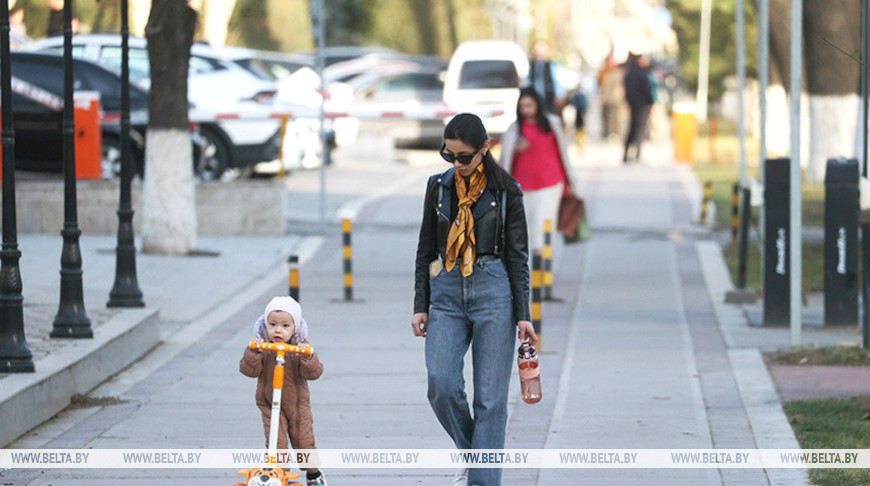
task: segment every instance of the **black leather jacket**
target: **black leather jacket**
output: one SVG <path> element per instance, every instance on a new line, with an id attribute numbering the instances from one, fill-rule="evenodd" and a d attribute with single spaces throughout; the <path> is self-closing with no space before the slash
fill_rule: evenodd
<path id="1" fill-rule="evenodd" d="M 502 200 L 502 191 L 495 189 L 490 182 L 481 196 L 472 207 L 477 256 L 488 255 L 500 255 L 505 264 L 509 275 L 515 320 L 530 320 L 529 295 L 528 240 L 524 208 L 521 195 L 508 191 Z M 430 304 L 429 267 L 431 262 L 445 254 L 448 232 L 457 212 L 454 178 L 455 168 L 451 168 L 442 174 L 433 175 L 428 181 L 424 204 L 424 209 L 416 256 L 414 313 L 428 313 Z M 505 211 L 501 212 L 501 204 L 504 199 L 506 206 Z M 502 212 L 505 220 L 502 225 Z"/>

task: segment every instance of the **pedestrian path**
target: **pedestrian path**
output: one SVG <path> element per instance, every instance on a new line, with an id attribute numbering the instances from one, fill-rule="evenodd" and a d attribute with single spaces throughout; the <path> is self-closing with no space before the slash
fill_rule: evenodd
<path id="1" fill-rule="evenodd" d="M 590 241 L 570 246 L 557 245 L 554 294 L 563 301 L 544 303 L 541 358 L 544 400 L 532 406 L 519 401 L 516 373 L 511 383 L 507 448 L 772 448 L 796 446 L 767 375 L 747 334 L 722 331 L 722 318 L 735 319 L 715 296 L 728 285 L 720 257 L 710 252 L 703 231 L 693 223 L 699 190 L 688 169 L 669 164 L 665 151 L 648 150 L 650 161 L 624 166 L 616 159 L 600 157 L 608 147 L 595 147 L 577 161 L 593 231 Z M 426 175 L 445 169 L 443 163 L 426 165 L 338 169 L 329 174 L 338 195 L 329 200 L 330 215 L 344 205 L 357 215 L 353 238 L 354 302 L 343 302 L 341 238 L 332 223 L 301 259 L 301 302 L 311 330 L 310 339 L 324 364 L 324 375 L 310 385 L 319 448 L 451 448 L 428 405 L 422 339 L 412 337 L 413 262 Z M 209 244 L 231 259 L 207 263 L 152 294 L 166 296 L 166 317 L 176 325 L 152 354 L 91 392 L 92 405 L 70 410 L 10 446 L 19 448 L 260 448 L 264 442 L 261 419 L 252 399 L 256 382 L 238 373 L 238 361 L 251 335 L 251 326 L 270 296 L 286 293 L 285 269 L 278 257 L 305 245 L 305 239 L 291 237 L 260 246 L 241 240 L 215 239 Z M 674 485 L 679 484 L 806 484 L 805 471 L 749 469 L 509 469 L 504 473 L 504 484 Z M 233 483 L 235 470 L 210 469 L 19 470 L 2 472 L 2 480 L 18 485 L 150 484 L 174 481 L 195 485 Z M 332 485 L 448 485 L 454 471 L 363 468 L 326 471 Z M 312 173 L 290 182 L 292 219 L 310 230 L 317 196 L 316 177 Z M 367 193 L 359 185 L 401 181 L 365 203 L 353 202 Z M 150 260 L 144 275 L 167 275 L 178 261 Z M 209 280 L 240 283 L 233 294 L 208 295 Z M 739 350 L 731 345 L 734 334 L 742 340 Z"/>

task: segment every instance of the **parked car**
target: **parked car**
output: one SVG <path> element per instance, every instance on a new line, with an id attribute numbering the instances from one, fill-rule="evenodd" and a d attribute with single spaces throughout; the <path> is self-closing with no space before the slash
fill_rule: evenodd
<path id="1" fill-rule="evenodd" d="M 327 46 L 323 48 L 325 65 L 327 67 L 337 63 L 354 59 L 367 55 L 374 54 L 391 56 L 400 54 L 392 49 L 374 46 Z M 318 50 L 313 49 L 311 50 L 300 51 L 296 54 L 312 57 L 316 66 L 317 61 Z"/>
<path id="2" fill-rule="evenodd" d="M 467 41 L 459 45 L 450 60 L 445 78 L 444 91 L 444 101 L 450 109 L 457 111 L 492 110 L 503 110 L 504 114 L 493 117 L 485 117 L 483 121 L 489 133 L 496 136 L 503 134 L 516 117 L 516 105 L 519 95 L 519 87 L 524 83 L 529 71 L 529 63 L 526 54 L 517 44 L 507 41 L 488 40 L 484 41 Z"/>
<path id="3" fill-rule="evenodd" d="M 336 63 L 324 69 L 324 76 L 328 83 L 337 82 L 346 82 L 362 74 L 376 72 L 391 72 L 403 70 L 423 69 L 429 71 L 441 71 L 447 69 L 447 62 L 442 58 L 435 56 L 419 56 L 396 53 L 375 53 Z"/>
<path id="4" fill-rule="evenodd" d="M 62 170 L 63 148 L 62 134 L 63 76 L 63 57 L 55 55 L 12 51 L 10 55 L 12 76 L 15 81 L 12 96 L 15 137 L 16 167 L 27 170 L 51 171 L 58 172 Z M 101 105 L 104 115 L 101 124 L 103 177 L 117 177 L 120 173 L 121 132 L 120 119 L 121 96 L 120 77 L 115 73 L 97 64 L 79 59 L 73 59 L 73 83 L 75 91 L 95 91 L 100 93 Z M 137 173 L 143 173 L 145 135 L 147 126 L 149 97 L 148 92 L 131 84 L 130 91 L 131 129 L 130 144 L 132 160 Z M 202 149 L 194 140 L 194 164 L 198 159 Z"/>
<path id="5" fill-rule="evenodd" d="M 310 56 L 299 54 L 289 54 L 281 52 L 257 50 L 233 46 L 227 46 L 219 49 L 221 54 L 261 78 L 275 82 L 280 81 L 303 67 L 314 68 L 316 60 Z"/>
<path id="6" fill-rule="evenodd" d="M 274 160 L 278 152 L 280 122 L 269 116 L 276 91 L 274 83 L 256 76 L 244 68 L 221 55 L 219 51 L 203 44 L 194 44 L 191 49 L 188 83 L 188 97 L 193 106 L 202 113 L 245 113 L 250 116 L 245 119 L 200 120 L 200 133 L 207 144 L 203 162 L 207 167 L 206 172 L 216 178 L 228 168 L 244 168 L 265 160 Z M 121 36 L 114 34 L 82 34 L 73 36 L 73 56 L 97 62 L 119 71 L 121 60 Z M 146 38 L 129 37 L 130 76 L 147 89 L 150 85 L 150 64 L 148 58 Z M 62 53 L 63 37 L 52 37 L 33 42 L 25 48 L 32 51 Z M 257 113 L 262 114 L 262 119 L 252 119 Z"/>
<path id="7" fill-rule="evenodd" d="M 354 90 L 352 109 L 377 113 L 401 113 L 412 109 L 429 108 L 433 117 L 428 119 L 418 119 L 388 116 L 359 119 L 359 130 L 389 135 L 399 145 L 415 146 L 439 144 L 442 138 L 443 126 L 442 120 L 434 117 L 438 110 L 443 107 L 443 69 L 439 66 L 433 67 L 420 67 L 390 71 L 375 71 L 361 74 L 347 82 Z"/>

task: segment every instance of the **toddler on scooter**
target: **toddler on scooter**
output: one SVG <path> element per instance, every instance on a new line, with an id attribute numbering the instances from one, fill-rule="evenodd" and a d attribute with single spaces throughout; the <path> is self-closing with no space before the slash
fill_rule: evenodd
<path id="1" fill-rule="evenodd" d="M 315 352 L 310 355 L 286 353 L 283 391 L 281 397 L 279 428 L 277 446 L 279 450 L 288 450 L 288 440 L 293 449 L 316 449 L 309 390 L 307 381 L 319 378 L 323 371 L 323 366 Z M 284 342 L 301 346 L 307 345 L 308 327 L 303 317 L 300 304 L 292 297 L 280 296 L 271 300 L 254 326 L 254 341 Z M 257 377 L 256 403 L 261 412 L 268 447 L 271 412 L 272 385 L 277 353 L 270 351 L 253 350 L 248 346 L 240 362 L 240 373 L 250 377 Z M 307 486 L 327 486 L 325 478 L 319 468 L 304 468 L 307 474 Z"/>

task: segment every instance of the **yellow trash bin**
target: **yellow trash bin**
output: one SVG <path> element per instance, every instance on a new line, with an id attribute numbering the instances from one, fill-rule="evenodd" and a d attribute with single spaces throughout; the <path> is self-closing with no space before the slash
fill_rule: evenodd
<path id="1" fill-rule="evenodd" d="M 685 163 L 694 166 L 695 162 L 694 148 L 698 129 L 696 115 L 696 106 L 694 102 L 678 102 L 673 105 L 673 118 L 674 156 L 677 163 Z"/>

